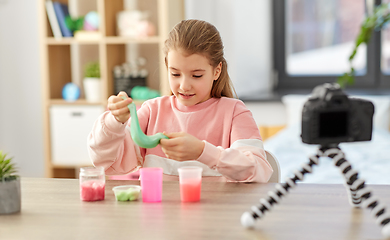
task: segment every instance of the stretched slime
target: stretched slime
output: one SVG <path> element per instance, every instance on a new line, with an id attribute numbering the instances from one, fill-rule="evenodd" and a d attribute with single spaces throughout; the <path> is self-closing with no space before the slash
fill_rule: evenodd
<path id="1" fill-rule="evenodd" d="M 128 106 L 130 112 L 131 118 L 130 122 L 131 124 L 130 128 L 131 136 L 134 142 L 139 146 L 143 148 L 153 148 L 157 146 L 160 142 L 161 139 L 169 139 L 167 136 L 162 133 L 158 133 L 154 135 L 148 136 L 144 134 L 140 127 L 138 118 L 136 110 L 136 105 L 133 103 L 128 104 Z M 123 97 L 121 97 L 125 100 L 127 98 Z"/>

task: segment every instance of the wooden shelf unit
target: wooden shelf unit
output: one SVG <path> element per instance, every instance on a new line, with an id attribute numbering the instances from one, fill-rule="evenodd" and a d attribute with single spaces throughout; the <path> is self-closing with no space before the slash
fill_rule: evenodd
<path id="1" fill-rule="evenodd" d="M 60 165 L 52 163 L 52 147 L 50 113 L 50 108 L 57 105 L 74 106 L 106 106 L 108 97 L 114 93 L 114 80 L 112 72 L 114 66 L 122 64 L 127 61 L 126 56 L 129 44 L 136 45 L 138 50 L 138 55 L 147 59 L 146 69 L 148 70 L 147 86 L 158 91 L 163 95 L 169 94 L 169 87 L 162 49 L 165 40 L 171 28 L 178 22 L 184 18 L 184 0 L 137 0 L 138 10 L 150 12 L 150 20 L 156 28 L 156 36 L 141 38 L 119 37 L 116 33 L 116 16 L 118 12 L 125 10 L 124 0 L 55 0 L 67 4 L 75 4 L 79 14 L 84 15 L 90 11 L 97 11 L 100 18 L 100 25 L 99 30 L 101 37 L 93 40 L 79 40 L 72 37 L 54 38 L 47 15 L 45 5 L 45 0 L 39 0 L 40 36 L 41 67 L 43 96 L 44 118 L 45 173 L 46 177 L 75 177 L 80 165 Z M 87 102 L 82 94 L 80 99 L 74 102 L 68 102 L 62 99 L 62 89 L 66 83 L 73 82 L 79 85 L 82 89 L 81 82 L 84 64 L 96 60 L 100 62 L 101 76 L 101 86 L 102 96 L 101 101 L 94 103 Z"/>

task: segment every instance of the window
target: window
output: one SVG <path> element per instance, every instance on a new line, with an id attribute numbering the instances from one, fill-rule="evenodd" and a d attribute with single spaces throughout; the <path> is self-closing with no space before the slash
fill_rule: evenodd
<path id="1" fill-rule="evenodd" d="M 277 89 L 283 90 L 300 89 L 309 89 L 326 82 L 335 82 L 338 77 L 349 70 L 349 58 L 357 35 L 360 29 L 360 25 L 364 19 L 367 9 L 367 3 L 373 1 L 357 0 L 273 0 L 273 7 L 274 67 L 277 73 Z M 374 32 L 368 45 L 359 46 L 358 53 L 354 60 L 353 65 L 356 71 L 355 84 L 346 88 L 351 89 L 375 89 L 390 88 L 390 30 Z"/>

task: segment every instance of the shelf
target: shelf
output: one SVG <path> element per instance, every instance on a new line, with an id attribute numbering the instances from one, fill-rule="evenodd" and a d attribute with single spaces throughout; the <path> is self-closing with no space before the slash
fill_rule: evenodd
<path id="1" fill-rule="evenodd" d="M 52 99 L 48 101 L 49 106 L 52 105 L 104 105 L 107 103 L 105 102 L 89 102 L 84 99 L 80 99 L 72 102 L 64 100 L 65 99 Z"/>
<path id="2" fill-rule="evenodd" d="M 72 10 L 77 14 L 83 15 L 91 11 L 98 12 L 100 19 L 99 31 L 93 32 L 77 32 L 74 37 L 68 37 L 54 38 L 47 14 L 44 0 L 39 0 L 39 6 L 41 55 L 43 100 L 44 109 L 43 114 L 45 140 L 45 171 L 47 177 L 76 177 L 78 169 L 82 166 L 68 162 L 64 164 L 54 161 L 54 156 L 60 152 L 56 146 L 69 150 L 69 144 L 58 144 L 63 137 L 60 132 L 61 138 L 57 138 L 53 126 L 63 126 L 63 118 L 54 118 L 55 114 L 52 112 L 56 109 L 65 109 L 76 110 L 83 109 L 87 111 L 98 108 L 102 112 L 107 108 L 107 100 L 111 95 L 116 94 L 114 87 L 115 81 L 112 70 L 117 66 L 141 57 L 147 60 L 143 67 L 148 73 L 146 84 L 149 88 L 157 90 L 163 95 L 169 93 L 168 75 L 166 69 L 162 48 L 170 29 L 178 22 L 184 19 L 184 0 L 138 0 L 137 9 L 148 12 L 150 16 L 149 20 L 156 28 L 156 36 L 141 38 L 117 36 L 117 30 L 116 17 L 119 12 L 124 11 L 126 7 L 123 0 L 58 0 L 62 3 L 73 5 Z M 101 84 L 100 89 L 102 95 L 99 102 L 88 102 L 84 97 L 85 93 L 81 92 L 81 99 L 71 102 L 62 99 L 62 90 L 67 83 L 74 83 L 84 90 L 83 82 L 85 65 L 93 61 L 98 61 L 100 65 Z M 84 144 L 77 144 L 77 151 L 70 151 L 79 155 L 73 159 L 88 160 L 83 151 L 87 149 Z M 85 123 L 86 119 L 80 119 L 70 118 L 77 127 Z M 79 134 L 73 127 L 64 128 L 73 136 Z M 138 106 L 142 105 L 143 101 L 135 100 L 134 103 Z M 89 128 L 89 122 L 88 127 L 82 126 L 81 130 Z M 70 139 L 82 139 L 78 137 Z"/>
<path id="3" fill-rule="evenodd" d="M 87 164 L 74 165 L 76 164 L 68 165 L 66 165 L 52 164 L 52 167 L 58 169 L 78 169 L 82 167 L 87 167 L 92 166 L 92 161 L 91 164 L 87 165 Z"/>
<path id="4" fill-rule="evenodd" d="M 161 42 L 161 38 L 157 36 L 142 38 L 121 37 L 120 37 L 119 36 L 117 37 L 105 37 L 104 40 L 107 44 L 125 44 L 129 43 L 144 44 L 156 44 L 160 42 Z"/>
<path id="5" fill-rule="evenodd" d="M 46 39 L 46 43 L 49 45 L 62 45 L 81 44 L 98 44 L 103 41 L 101 39 L 85 40 L 77 39 L 69 37 L 65 38 L 58 39 L 53 37 L 49 37 Z"/>
<path id="6" fill-rule="evenodd" d="M 49 45 L 61 45 L 82 44 L 98 44 L 102 42 L 108 44 L 127 44 L 131 43 L 140 44 L 157 44 L 161 42 L 161 38 L 158 36 L 148 37 L 144 38 L 140 38 L 122 37 L 112 36 L 110 37 L 104 37 L 100 39 L 88 40 L 81 40 L 70 37 L 58 39 L 53 37 L 47 37 L 46 42 Z"/>

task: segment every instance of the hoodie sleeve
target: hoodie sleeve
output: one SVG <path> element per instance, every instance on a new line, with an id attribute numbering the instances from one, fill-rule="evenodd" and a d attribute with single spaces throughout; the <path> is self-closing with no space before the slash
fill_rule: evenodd
<path id="1" fill-rule="evenodd" d="M 130 131 L 128 129 L 128 122 L 123 124 L 117 121 L 111 112 L 107 111 L 100 116 L 96 121 L 88 138 L 88 152 L 94 166 L 103 166 L 107 175 L 126 174 L 136 170 L 141 166 L 143 162 L 139 147 L 134 143 L 130 135 Z"/>
<path id="2" fill-rule="evenodd" d="M 263 147 L 263 143 L 257 126 L 250 111 L 245 106 L 243 102 L 238 102 L 235 106 L 232 122 L 230 136 L 231 147 L 225 149 L 219 146 L 215 146 L 205 140 L 205 147 L 201 155 L 197 160 L 207 165 L 211 168 L 216 170 L 230 181 L 235 182 L 259 182 L 263 183 L 267 182 L 273 173 L 273 169 L 266 159 L 266 155 Z"/>

